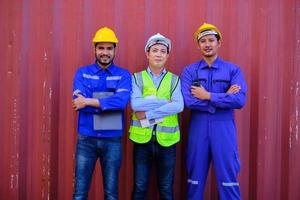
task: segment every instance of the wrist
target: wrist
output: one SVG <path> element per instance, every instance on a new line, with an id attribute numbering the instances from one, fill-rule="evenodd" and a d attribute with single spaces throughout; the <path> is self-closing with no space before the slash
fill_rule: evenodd
<path id="1" fill-rule="evenodd" d="M 84 106 L 89 106 L 90 104 L 91 99 L 89 98 L 85 98 L 84 104 L 86 105 Z"/>

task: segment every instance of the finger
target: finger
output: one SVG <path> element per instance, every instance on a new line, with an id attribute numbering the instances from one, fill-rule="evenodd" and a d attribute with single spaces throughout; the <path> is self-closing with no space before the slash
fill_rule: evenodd
<path id="1" fill-rule="evenodd" d="M 79 97 L 83 97 L 82 96 L 80 93 L 76 93 L 75 96 Z"/>
<path id="2" fill-rule="evenodd" d="M 238 93 L 240 90 L 238 89 L 234 89 L 230 91 L 229 92 L 229 93 L 234 94 Z"/>
<path id="3" fill-rule="evenodd" d="M 237 85 L 235 85 L 230 87 L 233 89 L 239 89 L 241 87 Z"/>

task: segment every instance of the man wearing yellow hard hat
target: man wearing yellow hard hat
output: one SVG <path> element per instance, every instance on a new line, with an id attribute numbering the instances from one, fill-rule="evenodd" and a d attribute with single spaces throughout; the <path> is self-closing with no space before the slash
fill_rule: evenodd
<path id="1" fill-rule="evenodd" d="M 229 62 L 222 60 L 217 53 L 221 43 L 222 37 L 221 33 L 217 27 L 211 24 L 204 23 L 195 32 L 194 37 L 203 59 L 186 66 L 181 76 L 182 86 L 182 91 L 184 98 L 185 106 L 191 110 L 191 117 L 188 140 L 187 160 L 188 184 L 188 200 L 202 200 L 205 184 L 211 161 L 213 162 L 215 172 L 217 180 L 219 195 L 221 200 L 237 200 L 241 199 L 239 184 L 237 178 L 240 168 L 234 113 L 234 109 L 240 109 L 245 105 L 247 88 L 245 80 L 241 70 L 238 66 Z"/>
<path id="2" fill-rule="evenodd" d="M 174 177 L 175 173 L 176 155 L 176 144 L 180 139 L 180 132 L 178 120 L 178 113 L 182 111 L 184 106 L 183 98 L 181 92 L 180 81 L 178 76 L 168 71 L 165 66 L 171 50 L 171 40 L 158 33 L 149 38 L 145 46 L 145 53 L 149 63 L 146 69 L 140 72 L 134 73 L 132 80 L 132 86 L 131 105 L 133 112 L 129 138 L 134 142 L 134 150 L 133 154 L 134 164 L 134 188 L 132 194 L 132 200 L 141 200 L 146 199 L 146 195 L 151 175 L 151 166 L 155 165 L 157 174 L 157 183 L 160 199 L 169 200 L 174 200 L 173 189 Z"/>
<path id="3" fill-rule="evenodd" d="M 105 26 L 97 31 L 92 41 L 94 46 L 95 59 L 95 63 L 79 68 L 75 74 L 73 86 L 73 109 L 79 113 L 78 120 L 78 133 L 76 155 L 75 184 L 75 191 L 73 195 L 74 200 L 88 199 L 88 194 L 93 173 L 96 162 L 100 159 L 103 179 L 104 200 L 118 200 L 118 178 L 121 162 L 121 137 L 124 132 L 124 110 L 129 100 L 131 91 L 131 76 L 128 70 L 119 67 L 113 63 L 115 55 L 116 47 L 118 40 L 114 32 Z"/>

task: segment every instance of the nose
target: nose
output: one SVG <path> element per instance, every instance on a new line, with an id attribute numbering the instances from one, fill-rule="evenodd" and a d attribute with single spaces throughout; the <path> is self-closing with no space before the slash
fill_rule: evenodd
<path id="1" fill-rule="evenodd" d="M 208 41 L 206 41 L 205 44 L 206 48 L 208 46 L 210 46 L 210 42 Z"/>
<path id="2" fill-rule="evenodd" d="M 101 52 L 106 55 L 108 54 L 108 50 L 106 49 L 105 49 Z"/>
<path id="3" fill-rule="evenodd" d="M 155 56 L 160 57 L 164 54 L 162 53 L 164 52 L 158 51 Z"/>

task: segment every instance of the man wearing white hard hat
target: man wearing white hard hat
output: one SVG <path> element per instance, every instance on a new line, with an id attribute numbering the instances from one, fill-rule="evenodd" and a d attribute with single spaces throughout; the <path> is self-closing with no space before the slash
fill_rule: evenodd
<path id="1" fill-rule="evenodd" d="M 159 194 L 161 199 L 170 200 L 174 199 L 173 192 L 174 173 L 176 160 L 176 144 L 180 139 L 180 133 L 177 114 L 181 112 L 184 106 L 179 77 L 166 69 L 165 65 L 171 50 L 171 40 L 158 33 L 149 38 L 145 46 L 145 52 L 149 63 L 147 68 L 140 72 L 134 73 L 132 80 L 132 86 L 131 105 L 133 112 L 129 138 L 134 142 L 134 151 L 133 155 L 134 163 L 134 189 L 132 195 L 132 200 L 145 199 L 150 177 L 151 167 L 153 163 L 156 168 Z"/>

